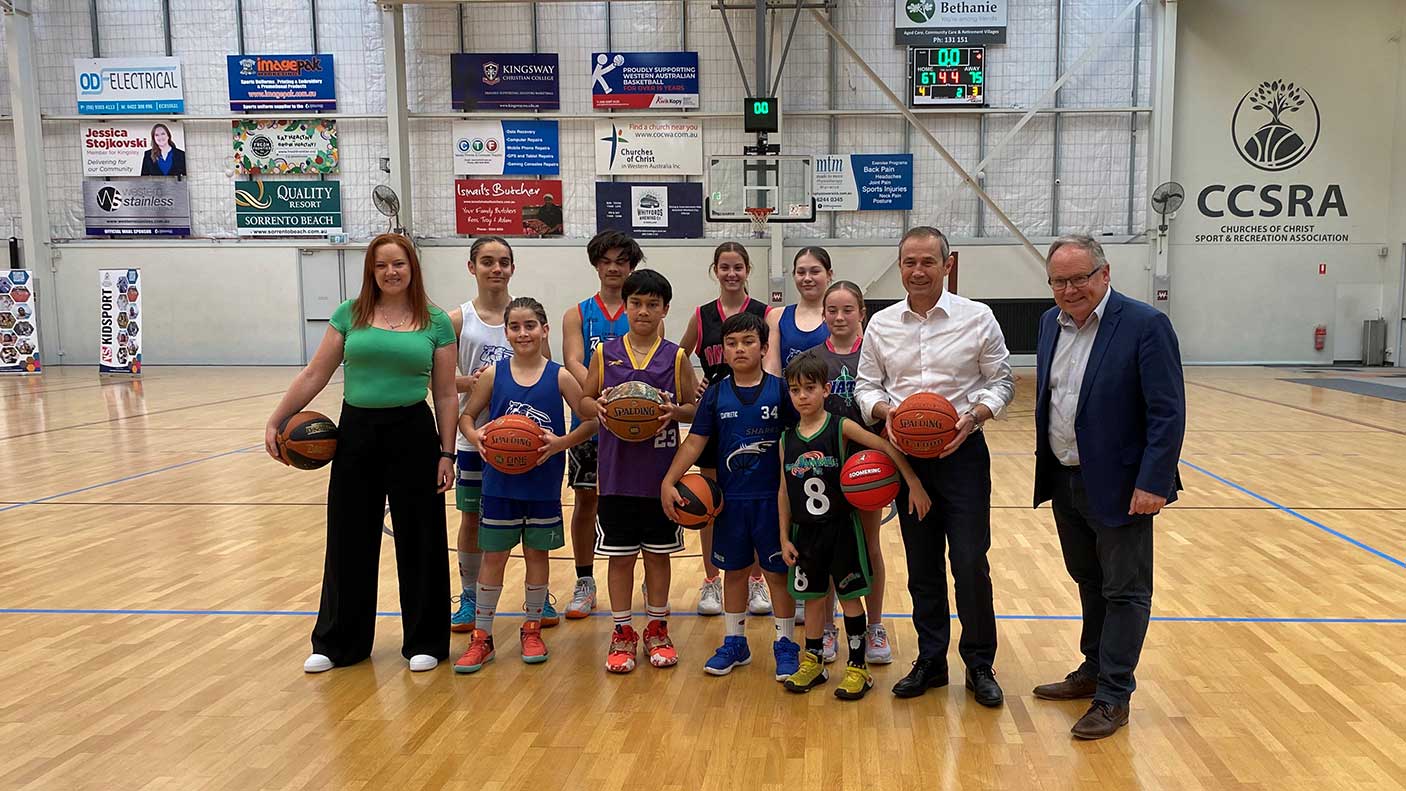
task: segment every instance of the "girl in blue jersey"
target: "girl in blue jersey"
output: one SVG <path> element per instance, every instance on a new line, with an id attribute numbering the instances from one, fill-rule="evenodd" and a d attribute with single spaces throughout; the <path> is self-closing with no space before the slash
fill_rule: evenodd
<path id="1" fill-rule="evenodd" d="M 541 638 L 541 617 L 546 600 L 549 570 L 548 553 L 565 545 L 560 490 L 566 460 L 561 453 L 595 435 L 599 422 L 589 419 L 567 434 L 562 404 L 563 398 L 579 414 L 583 391 L 575 377 L 559 364 L 542 355 L 549 330 L 544 309 L 537 300 L 525 297 L 512 300 L 504 314 L 505 333 L 515 352 L 511 358 L 501 360 L 482 374 L 461 416 L 459 429 L 481 453 L 481 434 L 474 421 L 486 407 L 492 420 L 507 414 L 525 415 L 539 424 L 546 442 L 536 467 L 523 473 L 505 474 L 485 464 L 480 511 L 479 543 L 485 553 L 476 588 L 475 626 L 470 645 L 454 666 L 457 673 L 473 673 L 494 658 L 493 623 L 510 551 L 521 542 L 524 547 L 526 619 L 520 630 L 523 661 L 532 664 L 545 662 L 549 654 Z"/>
<path id="2" fill-rule="evenodd" d="M 793 260 L 793 280 L 799 299 L 797 304 L 787 306 L 780 311 L 772 310 L 767 316 L 771 341 L 764 364 L 765 370 L 779 376 L 787 364 L 802 353 L 823 343 L 830 334 L 825 322 L 823 300 L 832 280 L 832 265 L 829 253 L 822 247 L 808 246 L 801 249 Z"/>

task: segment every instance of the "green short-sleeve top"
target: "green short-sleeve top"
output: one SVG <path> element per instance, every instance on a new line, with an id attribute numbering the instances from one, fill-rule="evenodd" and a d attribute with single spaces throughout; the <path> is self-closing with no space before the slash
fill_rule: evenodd
<path id="1" fill-rule="evenodd" d="M 428 393 L 435 350 L 454 343 L 456 339 L 451 320 L 446 313 L 433 305 L 429 307 L 429 325 L 413 331 L 392 331 L 367 325 L 353 328 L 353 300 L 347 300 L 335 310 L 330 320 L 330 325 L 344 336 L 345 385 L 344 396 L 347 403 L 360 408 L 386 408 L 406 406 L 424 401 Z"/>

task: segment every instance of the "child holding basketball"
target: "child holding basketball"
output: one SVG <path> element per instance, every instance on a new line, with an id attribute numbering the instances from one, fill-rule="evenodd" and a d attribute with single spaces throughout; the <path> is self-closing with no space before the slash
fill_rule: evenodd
<path id="1" fill-rule="evenodd" d="M 718 483 L 723 492 L 724 506 L 714 525 L 711 559 L 723 572 L 723 597 L 726 637 L 705 667 L 706 673 L 724 675 L 752 660 L 745 634 L 749 569 L 758 562 L 770 589 L 777 637 L 773 644 L 777 681 L 783 681 L 799 668 L 799 647 L 794 641 L 794 602 L 787 591 L 779 538 L 778 512 L 773 502 L 780 473 L 775 447 L 785 425 L 794 421 L 782 379 L 762 370 L 769 330 L 763 317 L 745 312 L 730 316 L 722 324 L 721 333 L 731 375 L 710 386 L 703 396 L 689 434 L 659 487 L 659 498 L 670 518 L 676 518 L 675 507 L 686 503 L 674 486 L 709 444 L 716 444 Z"/>
<path id="2" fill-rule="evenodd" d="M 790 592 L 807 607 L 806 649 L 797 672 L 785 680 L 786 690 L 804 693 L 828 680 L 821 653 L 827 589 L 832 584 L 842 606 L 848 647 L 848 660 L 844 677 L 834 694 L 841 699 L 858 700 L 874 685 L 865 660 L 866 618 L 860 599 L 871 591 L 865 537 L 855 510 L 842 492 L 840 472 L 849 455 L 849 442 L 886 453 L 910 487 L 908 509 L 923 518 L 932 503 L 908 461 L 886 440 L 863 429 L 860 423 L 826 411 L 826 401 L 831 392 L 828 363 L 813 350 L 796 357 L 784 370 L 791 401 L 800 420 L 782 435 L 779 455 L 782 471 L 778 497 L 781 547 L 789 572 Z"/>
<path id="3" fill-rule="evenodd" d="M 678 420 L 693 420 L 696 380 L 682 348 L 664 339 L 659 331 L 674 293 L 668 280 L 656 271 L 645 269 L 630 273 L 621 289 L 629 324 L 626 334 L 600 343 L 592 354 L 582 418 L 595 418 L 602 404 L 598 399 L 625 382 L 642 382 L 666 395 L 662 428 L 648 440 L 628 443 L 608 431 L 599 432 L 598 446 L 596 554 L 609 557 L 608 590 L 614 626 L 606 663 L 607 672 L 626 673 L 634 670 L 640 638 L 631 624 L 636 560 L 643 555 L 648 623 L 643 636 L 650 665 L 660 668 L 676 665 L 679 657 L 667 630 L 670 555 L 684 549 L 682 530 L 665 512 L 658 499 L 659 483 L 668 470 L 679 442 Z"/>
<path id="4" fill-rule="evenodd" d="M 503 315 L 506 335 L 513 348 L 513 357 L 501 359 L 481 374 L 459 419 L 460 431 L 476 447 L 481 449 L 483 440 L 475 421 L 486 408 L 491 420 L 510 414 L 526 416 L 539 425 L 545 442 L 535 467 L 525 472 L 509 475 L 489 466 L 484 469 L 478 537 L 485 556 L 476 588 L 475 626 L 469 647 L 454 665 L 457 673 L 474 673 L 494 658 L 493 624 L 510 550 L 522 542 L 526 568 L 525 577 L 526 619 L 519 631 L 523 661 L 532 664 L 545 662 L 549 654 L 541 638 L 542 616 L 546 602 L 549 571 L 548 551 L 565 546 L 560 488 L 566 460 L 560 453 L 588 439 L 597 429 L 596 421 L 589 419 L 567 434 L 562 407 L 563 398 L 578 414 L 581 410 L 582 394 L 580 384 L 564 367 L 542 355 L 548 332 L 545 310 L 537 300 L 525 297 L 510 301 Z"/>

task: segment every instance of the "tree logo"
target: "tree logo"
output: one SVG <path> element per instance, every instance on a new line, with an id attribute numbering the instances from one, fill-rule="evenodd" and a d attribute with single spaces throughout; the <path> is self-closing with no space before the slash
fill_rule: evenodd
<path id="1" fill-rule="evenodd" d="M 905 10 L 907 15 L 911 21 L 917 24 L 923 24 L 929 22 L 935 15 L 937 10 L 935 0 L 908 0 L 905 4 Z"/>
<path id="2" fill-rule="evenodd" d="M 1232 137 L 1241 156 L 1247 163 L 1261 170 L 1272 172 L 1284 171 L 1299 164 L 1307 158 L 1317 144 L 1320 128 L 1320 113 L 1315 100 L 1304 88 L 1281 79 L 1263 82 L 1243 96 L 1236 108 L 1232 121 Z M 1264 118 L 1253 111 L 1268 113 L 1269 120 L 1256 127 Z"/>

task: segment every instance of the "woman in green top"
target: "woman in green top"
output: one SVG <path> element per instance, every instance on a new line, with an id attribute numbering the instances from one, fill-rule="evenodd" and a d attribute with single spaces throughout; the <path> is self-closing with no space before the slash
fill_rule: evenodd
<path id="1" fill-rule="evenodd" d="M 312 361 L 299 373 L 266 424 L 266 450 L 276 459 L 276 427 L 316 398 L 344 360 L 344 402 L 339 423 L 340 435 L 328 486 L 327 545 L 319 615 L 312 636 L 313 651 L 303 668 L 311 674 L 362 661 L 370 655 L 374 638 L 379 554 L 384 505 L 389 500 L 393 524 L 404 638 L 402 650 L 413 671 L 430 670 L 449 655 L 447 547 L 443 493 L 453 486 L 457 411 L 455 383 L 458 344 L 448 315 L 428 302 L 417 256 L 408 238 L 385 233 L 373 239 L 366 253 L 361 294 L 338 307 Z M 434 393 L 434 413 L 425 402 L 427 389 Z"/>

